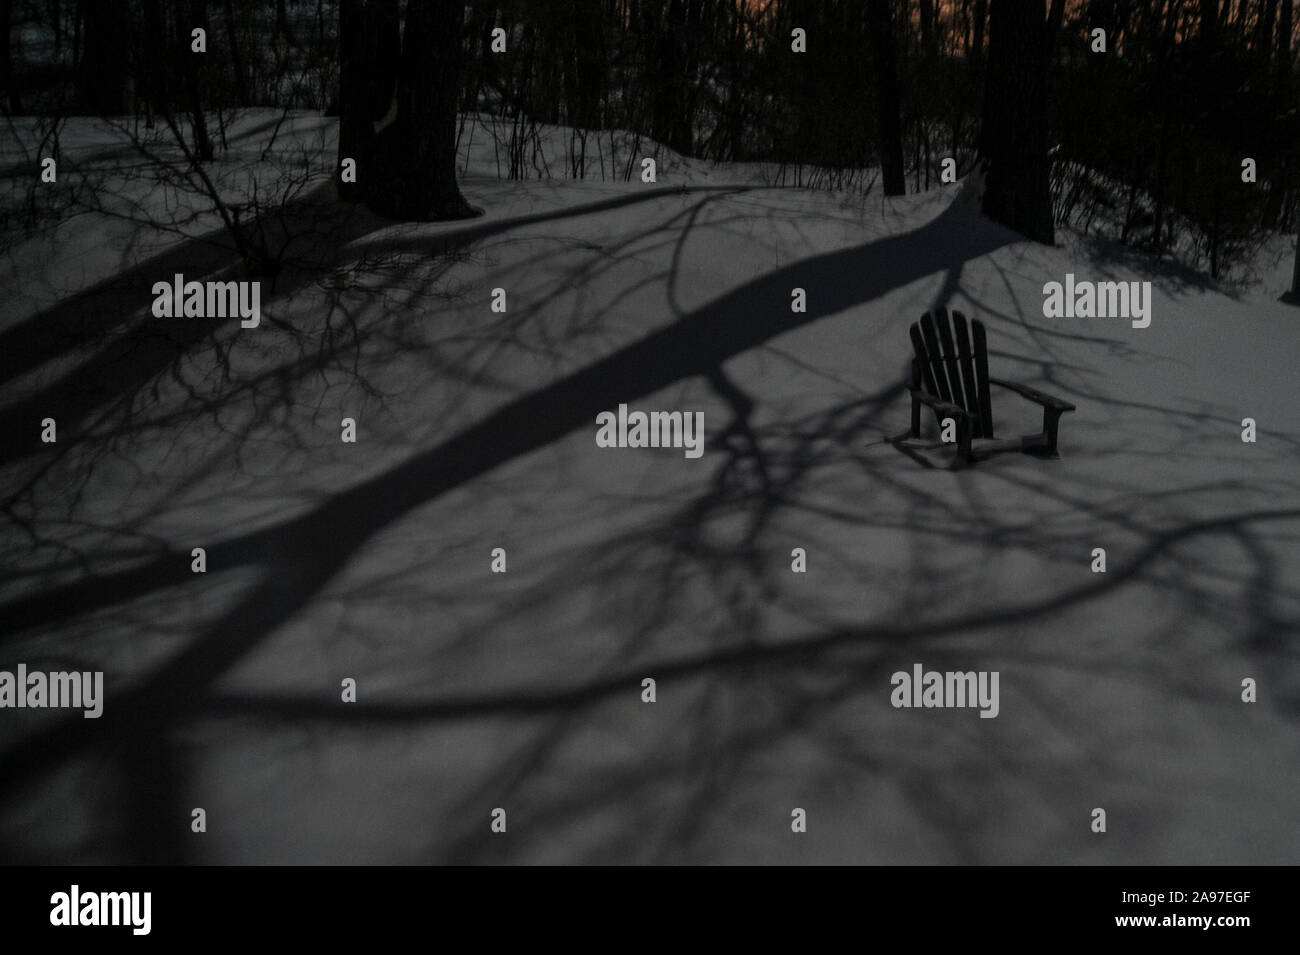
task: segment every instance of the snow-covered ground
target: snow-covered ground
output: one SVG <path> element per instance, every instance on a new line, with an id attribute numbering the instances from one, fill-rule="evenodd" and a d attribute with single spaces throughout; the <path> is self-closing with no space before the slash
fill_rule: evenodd
<path id="1" fill-rule="evenodd" d="M 333 123 L 302 115 L 279 127 L 270 113 L 243 116 L 213 177 L 228 199 L 275 196 L 291 170 L 307 169 L 273 225 L 295 236 L 274 286 L 264 280 L 261 327 L 150 315 L 154 281 L 211 277 L 236 264 L 224 231 L 197 194 L 158 183 L 139 154 L 92 121 L 71 121 L 61 137 L 69 184 L 94 158 L 103 207 L 25 233 L 11 223 L 0 263 L 0 416 L 4 433 L 0 668 L 105 670 L 104 717 L 0 709 L 0 857 L 16 861 L 431 862 L 1295 863 L 1300 860 L 1300 672 L 1300 431 L 1294 415 L 1300 312 L 1277 302 L 1289 263 L 1275 245 L 1257 287 L 1222 289 L 1193 274 L 1119 257 L 1066 232 L 1055 249 L 1024 242 L 955 201 L 956 187 L 894 200 L 764 186 L 765 170 L 685 162 L 659 149 L 658 181 L 501 181 L 491 136 L 465 137 L 463 193 L 486 214 L 472 222 L 396 225 L 332 204 Z M 937 304 L 985 321 L 993 373 L 1072 400 L 1057 461 L 1009 453 L 958 471 L 935 439 L 919 464 L 883 439 L 907 428 L 908 325 Z M 1118 319 L 1044 319 L 1042 285 L 1070 272 L 1081 279 L 1151 281 L 1154 299 L 1149 329 Z M 927 669 L 1000 672 L 1000 711 L 892 708 L 890 675 L 919 663 Z M 704 412 L 707 450 L 598 448 L 595 416 L 618 407 Z M 1003 436 L 1037 430 L 1037 408 L 1003 392 L 993 410 Z M 207 548 L 207 574 L 191 574 L 191 548 Z M 39 443 L 45 416 L 57 419 L 58 444 Z M 340 441 L 341 418 L 356 419 L 357 443 Z M 192 808 L 206 809 L 207 833 L 190 832 Z M 806 549 L 807 573 L 791 572 L 791 549 Z M 791 832 L 792 809 L 807 810 L 807 833 Z M 793 288 L 806 289 L 807 312 L 791 313 Z M 490 572 L 495 547 L 506 549 L 507 573 Z M 1244 417 L 1257 420 L 1258 441 L 1242 443 Z M 1246 677 L 1258 681 L 1258 703 L 1241 701 Z M 1107 550 L 1107 573 L 1091 572 L 1095 547 Z M 340 701 L 343 679 L 356 679 L 356 703 Z M 507 832 L 489 829 L 496 807 L 507 810 Z M 1090 830 L 1096 807 L 1107 810 L 1107 832 Z M 641 702 L 645 677 L 656 679 L 656 703 Z"/>

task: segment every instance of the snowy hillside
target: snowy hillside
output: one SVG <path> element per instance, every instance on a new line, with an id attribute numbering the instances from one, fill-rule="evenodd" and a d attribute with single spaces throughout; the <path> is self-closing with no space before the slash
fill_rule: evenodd
<path id="1" fill-rule="evenodd" d="M 762 167 L 716 167 L 658 151 L 657 179 L 501 180 L 492 137 L 462 135 L 463 195 L 486 214 L 459 224 L 396 225 L 333 203 L 331 121 L 247 113 L 214 177 L 229 203 L 274 196 L 273 239 L 290 238 L 280 273 L 262 282 L 262 324 L 152 316 L 154 282 L 234 276 L 239 257 L 200 194 L 149 178 L 123 141 L 89 119 L 68 122 L 60 182 L 97 190 L 101 209 L 6 232 L 0 268 L 0 414 L 4 420 L 0 666 L 106 671 L 103 717 L 22 709 L 0 721 L 0 855 L 17 861 L 392 862 L 1296 863 L 1300 856 L 1300 670 L 1300 428 L 1294 413 L 1300 317 L 1276 300 L 1284 261 L 1261 262 L 1259 287 L 1225 290 L 1196 275 L 1113 257 L 1068 232 L 1054 249 L 1024 241 L 954 201 L 959 185 L 898 199 L 772 187 Z M 934 430 L 907 455 L 886 440 L 908 428 L 909 324 L 939 304 L 986 323 L 992 373 L 1068 399 L 1059 460 L 1010 453 L 958 470 Z M 915 665 L 1001 673 L 1000 713 L 892 707 L 890 677 Z M 1066 277 L 1152 283 L 1151 327 L 1116 318 L 1044 319 L 1042 285 Z M 704 412 L 705 450 L 597 447 L 597 415 L 619 408 Z M 994 396 L 997 429 L 1009 437 L 1038 429 L 1039 409 L 1007 392 Z M 15 142 L 0 159 L 15 190 L 24 159 Z M 289 169 L 305 169 L 293 194 L 275 195 Z M 192 808 L 206 809 L 207 833 L 190 833 Z M 40 442 L 43 418 L 57 419 L 57 443 Z M 496 807 L 508 811 L 507 833 L 488 828 Z M 791 833 L 793 809 L 807 810 L 807 833 Z M 1258 681 L 1258 703 L 1242 702 L 1243 679 Z M 1089 829 L 1095 807 L 1107 810 L 1107 833 Z M 194 547 L 206 548 L 206 574 L 191 572 Z M 342 418 L 355 419 L 356 443 L 340 441 Z M 794 548 L 805 549 L 807 573 L 791 572 Z M 807 312 L 791 312 L 793 289 L 805 289 Z"/>

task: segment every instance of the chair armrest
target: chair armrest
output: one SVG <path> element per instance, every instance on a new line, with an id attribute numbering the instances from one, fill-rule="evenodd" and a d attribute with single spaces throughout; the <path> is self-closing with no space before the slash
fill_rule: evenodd
<path id="1" fill-rule="evenodd" d="M 1025 398 L 1043 407 L 1062 412 L 1076 410 L 1074 405 L 1055 397 L 1026 386 L 1000 379 L 989 377 L 990 384 L 995 384 L 1013 391 Z"/>
<path id="2" fill-rule="evenodd" d="M 930 407 L 942 417 L 950 417 L 959 422 L 969 416 L 964 409 L 952 403 L 944 401 L 938 397 L 920 389 L 908 387 L 908 390 L 913 398 Z"/>

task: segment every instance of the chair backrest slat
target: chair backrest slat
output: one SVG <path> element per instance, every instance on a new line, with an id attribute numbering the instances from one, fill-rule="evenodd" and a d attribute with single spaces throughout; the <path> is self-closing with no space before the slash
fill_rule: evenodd
<path id="1" fill-rule="evenodd" d="M 979 399 L 979 387 L 976 375 L 971 342 L 966 318 L 961 312 L 953 311 L 951 315 L 958 362 L 965 398 L 963 406 L 971 416 L 973 421 L 972 434 L 976 437 L 984 437 L 983 430 L 982 404 Z"/>
<path id="2" fill-rule="evenodd" d="M 937 395 L 938 391 L 919 325 L 915 323 L 910 328 L 910 333 L 915 355 L 913 363 L 914 375 L 914 387 L 923 387 L 928 393 Z"/>
<path id="3" fill-rule="evenodd" d="M 927 312 L 921 319 L 921 330 L 926 349 L 928 362 L 938 389 L 937 395 L 945 402 L 953 402 L 953 394 L 944 362 L 933 315 Z"/>
<path id="4" fill-rule="evenodd" d="M 975 372 L 978 384 L 978 399 L 981 416 L 983 437 L 994 438 L 994 428 L 991 409 L 985 328 L 981 320 L 972 320 Z"/>

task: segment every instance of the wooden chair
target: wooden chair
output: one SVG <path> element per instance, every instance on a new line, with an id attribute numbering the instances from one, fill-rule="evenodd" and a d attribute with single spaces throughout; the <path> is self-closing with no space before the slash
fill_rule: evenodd
<path id="1" fill-rule="evenodd" d="M 910 437 L 920 437 L 921 405 L 931 407 L 940 423 L 946 418 L 954 419 L 959 460 L 969 464 L 1001 451 L 1016 450 L 1056 457 L 1059 418 L 1064 412 L 1076 410 L 1072 404 L 1028 387 L 989 376 L 984 324 L 978 319 L 971 321 L 969 331 L 966 317 L 960 312 L 949 313 L 942 307 L 927 313 L 909 329 L 914 352 L 909 390 L 912 399 Z M 989 385 L 1004 387 L 1043 407 L 1043 432 L 1015 439 L 995 441 Z M 985 439 L 978 448 L 971 448 L 974 438 Z"/>

